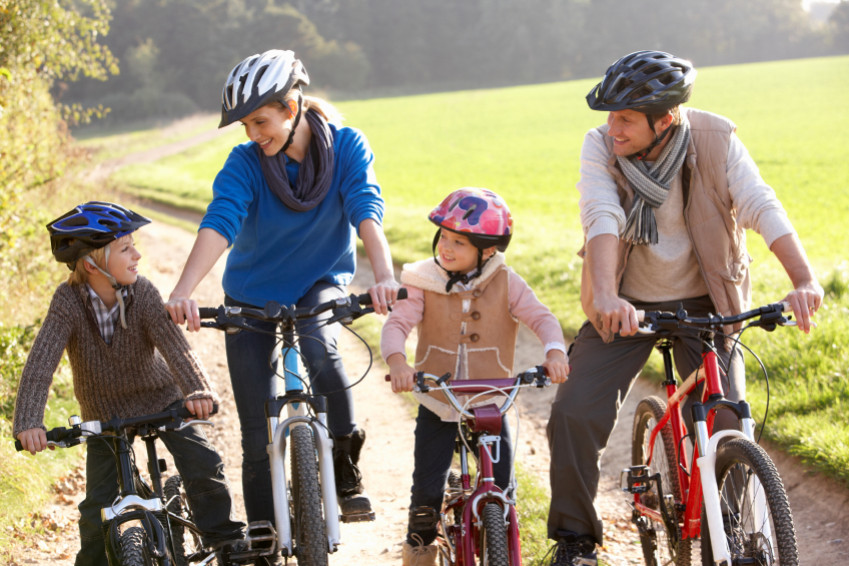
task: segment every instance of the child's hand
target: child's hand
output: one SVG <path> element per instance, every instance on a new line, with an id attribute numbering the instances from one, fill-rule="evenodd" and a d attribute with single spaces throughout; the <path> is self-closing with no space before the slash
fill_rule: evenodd
<path id="1" fill-rule="evenodd" d="M 46 435 L 45 431 L 40 428 L 31 428 L 23 431 L 17 435 L 17 439 L 21 442 L 23 449 L 28 451 L 33 455 L 43 450 L 48 447 Z M 55 447 L 51 446 L 49 447 L 52 449 Z"/>
<path id="2" fill-rule="evenodd" d="M 412 391 L 415 384 L 415 370 L 406 363 L 406 359 L 399 354 L 393 354 L 387 361 L 389 365 L 392 390 L 395 394 L 406 391 Z"/>
<path id="3" fill-rule="evenodd" d="M 208 420 L 212 412 L 214 404 L 213 400 L 210 398 L 197 398 L 186 400 L 185 406 L 190 413 L 200 420 Z"/>
<path id="4" fill-rule="evenodd" d="M 546 371 L 548 376 L 552 383 L 562 383 L 566 381 L 570 371 L 570 367 L 568 361 L 568 356 L 560 350 L 554 349 L 550 349 L 546 355 L 546 360 L 542 364 Z"/>

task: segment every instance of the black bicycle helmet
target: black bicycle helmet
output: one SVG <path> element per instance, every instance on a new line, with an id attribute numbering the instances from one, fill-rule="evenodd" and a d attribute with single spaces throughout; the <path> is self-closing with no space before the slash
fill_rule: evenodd
<path id="1" fill-rule="evenodd" d="M 52 253 L 58 262 L 67 264 L 72 270 L 76 261 L 94 250 L 101 248 L 149 223 L 149 219 L 117 204 L 97 201 L 91 201 L 80 205 L 46 225 L 50 234 Z"/>
<path id="2" fill-rule="evenodd" d="M 630 109 L 649 114 L 662 113 L 689 100 L 697 72 L 690 62 L 661 51 L 637 51 L 623 57 L 608 68 L 602 81 L 595 86 L 586 97 L 589 107 L 594 110 L 611 111 Z"/>
<path id="3" fill-rule="evenodd" d="M 295 57 L 294 52 L 287 50 L 270 50 L 260 54 L 255 54 L 245 59 L 234 67 L 229 74 L 222 91 L 222 107 L 220 128 L 239 120 L 272 101 L 281 100 L 293 89 L 309 84 L 309 77 L 301 61 Z"/>

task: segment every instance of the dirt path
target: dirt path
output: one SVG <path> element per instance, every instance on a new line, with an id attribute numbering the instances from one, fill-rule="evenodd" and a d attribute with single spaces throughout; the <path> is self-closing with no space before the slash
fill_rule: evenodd
<path id="1" fill-rule="evenodd" d="M 367 488 L 378 516 L 373 523 L 343 524 L 341 549 L 331 557 L 331 564 L 366 564 L 379 566 L 400 563 L 400 546 L 405 530 L 412 463 L 413 409 L 389 390 L 384 381 L 385 368 L 378 359 L 369 374 L 354 390 L 358 422 L 369 434 L 361 463 Z M 772 451 L 789 492 L 801 548 L 802 564 L 829 566 L 849 564 L 849 491 L 806 470 L 794 459 Z M 608 566 L 642 564 L 638 540 L 630 524 L 626 496 L 618 490 L 619 471 L 629 464 L 631 419 L 637 400 L 652 392 L 652 387 L 638 380 L 626 402 L 602 467 L 603 479 L 597 503 L 606 524 L 606 545 L 600 555 Z M 83 479 L 77 470 L 59 483 L 52 505 L 32 518 L 46 525 L 47 535 L 40 540 L 27 541 L 26 547 L 12 555 L 0 552 L 9 565 L 71 565 L 78 548 L 76 523 Z M 208 329 L 187 335 L 204 362 L 224 402 L 211 436 L 223 456 L 241 517 L 242 508 L 238 425 L 223 353 L 223 335 Z M 193 242 L 194 235 L 159 221 L 139 231 L 137 240 L 142 253 L 141 272 L 154 282 L 165 296 L 173 287 Z M 548 481 L 548 451 L 544 428 L 554 390 L 528 392 L 522 397 L 518 460 L 525 468 L 532 470 L 544 486 Z M 368 352 L 355 340 L 343 339 L 343 356 L 351 378 L 361 375 L 368 365 Z M 223 298 L 220 283 L 223 259 L 203 282 L 194 296 L 204 305 L 219 305 Z M 517 371 L 539 362 L 542 350 L 535 338 L 523 327 L 517 352 Z M 351 291 L 360 292 L 372 281 L 367 262 L 363 261 Z"/>

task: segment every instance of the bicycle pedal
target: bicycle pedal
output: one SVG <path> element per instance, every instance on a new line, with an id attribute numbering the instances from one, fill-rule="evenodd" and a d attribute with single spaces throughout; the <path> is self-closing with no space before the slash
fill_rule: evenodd
<path id="1" fill-rule="evenodd" d="M 368 512 L 366 513 L 358 513 L 340 514 L 340 521 L 344 523 L 361 522 L 366 522 L 373 521 L 377 518 L 374 512 Z"/>
<path id="2" fill-rule="evenodd" d="M 620 486 L 621 490 L 632 494 L 639 494 L 644 493 L 651 488 L 649 473 L 650 473 L 648 466 L 643 465 L 639 465 L 623 469 L 620 475 Z"/>
<path id="3" fill-rule="evenodd" d="M 277 536 L 275 528 L 270 521 L 254 521 L 249 524 L 246 529 L 245 540 L 248 544 L 250 550 L 267 550 L 273 553 L 276 549 L 277 543 Z"/>

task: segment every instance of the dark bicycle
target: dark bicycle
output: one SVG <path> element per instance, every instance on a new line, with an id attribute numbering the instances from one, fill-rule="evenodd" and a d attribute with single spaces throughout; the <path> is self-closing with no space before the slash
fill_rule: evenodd
<path id="1" fill-rule="evenodd" d="M 172 475 L 163 481 L 163 474 L 166 470 L 166 462 L 158 457 L 156 442 L 162 431 L 178 431 L 190 426 L 213 425 L 207 420 L 194 420 L 185 406 L 156 413 L 127 419 L 117 418 L 106 421 L 81 421 L 77 415 L 69 419 L 70 428 L 56 427 L 46 432 L 49 446 L 67 448 L 90 442 L 105 442 L 112 447 L 118 472 L 119 495 L 111 505 L 102 509 L 103 529 L 109 563 L 116 566 L 186 566 L 192 564 L 206 564 L 217 558 L 218 563 L 245 563 L 268 553 L 270 540 L 263 545 L 260 537 L 254 537 L 253 544 L 225 556 L 203 545 L 200 530 L 193 521 L 180 475 Z M 135 437 L 142 438 L 146 447 L 149 481 L 145 480 L 137 466 L 133 443 Z M 23 450 L 19 440 L 15 442 L 17 450 Z"/>

